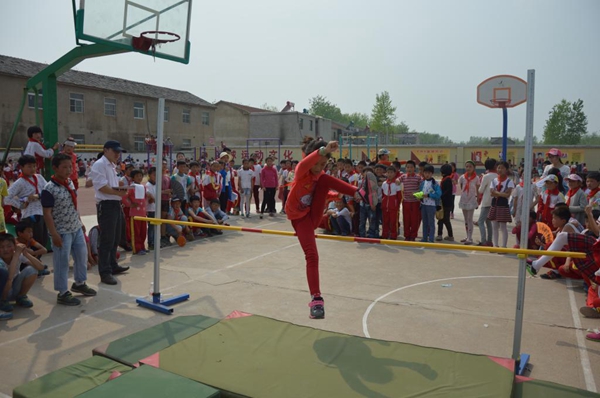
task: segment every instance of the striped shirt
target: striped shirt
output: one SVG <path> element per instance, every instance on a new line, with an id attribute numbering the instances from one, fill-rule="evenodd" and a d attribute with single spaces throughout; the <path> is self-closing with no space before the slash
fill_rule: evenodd
<path id="1" fill-rule="evenodd" d="M 419 200 L 414 197 L 413 194 L 418 191 L 422 180 L 421 176 L 415 173 L 412 176 L 408 174 L 403 174 L 400 178 L 401 183 L 402 181 L 403 187 L 404 197 L 404 201 L 409 202 L 418 202 Z"/>

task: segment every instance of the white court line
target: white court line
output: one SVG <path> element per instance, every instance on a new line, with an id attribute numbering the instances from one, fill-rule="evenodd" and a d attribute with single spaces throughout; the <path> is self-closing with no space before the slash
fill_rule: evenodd
<path id="1" fill-rule="evenodd" d="M 379 297 L 372 302 L 364 313 L 362 322 L 364 335 L 368 338 L 371 337 L 369 333 L 367 324 L 369 315 L 372 310 L 377 303 L 388 296 L 395 293 L 409 288 L 423 285 L 431 283 L 443 282 L 445 281 L 467 279 L 490 278 L 518 278 L 515 276 L 467 276 L 463 277 L 456 277 L 433 280 L 421 282 L 410 285 L 404 286 L 393 290 Z"/>
<path id="2" fill-rule="evenodd" d="M 583 371 L 586 384 L 586 389 L 593 392 L 597 392 L 597 390 L 587 351 L 585 348 L 585 340 L 583 336 L 582 328 L 572 287 L 571 279 L 567 279 L 567 287 L 574 325 L 576 329 L 576 335 L 580 356 L 580 360 Z M 431 283 L 465 279 L 488 278 L 518 278 L 515 276 L 469 276 L 465 277 L 457 277 L 440 279 L 421 282 L 395 289 L 379 297 L 371 303 L 365 312 L 362 321 L 364 334 L 367 338 L 371 338 L 367 326 L 369 314 L 377 303 L 390 295 L 402 290 Z"/>
<path id="3" fill-rule="evenodd" d="M 586 389 L 592 392 L 597 392 L 597 388 L 595 382 L 588 354 L 585 348 L 585 340 L 583 335 L 581 322 L 580 320 L 579 313 L 574 294 L 573 289 L 572 279 L 567 278 L 567 287 L 574 325 L 576 329 L 575 330 L 580 357 L 580 360 L 586 385 Z"/>

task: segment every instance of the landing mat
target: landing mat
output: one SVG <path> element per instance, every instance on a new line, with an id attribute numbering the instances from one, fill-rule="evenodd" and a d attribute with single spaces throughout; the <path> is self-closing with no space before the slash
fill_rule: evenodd
<path id="1" fill-rule="evenodd" d="M 159 367 L 164 370 L 213 386 L 227 393 L 252 397 L 400 397 L 404 396 L 453 397 L 511 397 L 514 376 L 512 360 L 456 352 L 401 343 L 370 339 L 313 329 L 263 317 L 252 315 L 223 320 L 209 328 L 173 345 L 142 361 Z"/>
<path id="2" fill-rule="evenodd" d="M 517 377 L 513 393 L 513 398 L 595 398 L 599 398 L 600 394 L 580 389 L 546 381 Z"/>
<path id="3" fill-rule="evenodd" d="M 136 366 L 139 360 L 170 346 L 197 333 L 202 331 L 218 322 L 218 319 L 199 315 L 197 316 L 180 316 L 155 326 L 140 331 L 93 350 L 93 355 L 101 355 L 130 366 Z"/>
<path id="4" fill-rule="evenodd" d="M 68 398 L 73 397 L 106 383 L 114 370 L 123 374 L 132 370 L 132 368 L 104 357 L 95 356 L 85 360 L 52 372 L 18 387 L 13 390 L 13 398 Z"/>
<path id="5" fill-rule="evenodd" d="M 141 366 L 128 373 L 78 396 L 81 398 L 97 398 L 116 397 L 139 398 L 188 397 L 201 398 L 216 398 L 220 396 L 219 391 L 213 388 L 168 372 L 149 366 Z"/>

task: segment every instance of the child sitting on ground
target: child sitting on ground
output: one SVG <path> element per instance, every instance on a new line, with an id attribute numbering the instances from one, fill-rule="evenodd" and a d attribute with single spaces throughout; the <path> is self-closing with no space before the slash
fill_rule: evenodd
<path id="1" fill-rule="evenodd" d="M 16 301 L 16 305 L 26 308 L 30 308 L 34 305 L 28 298 L 27 294 L 37 279 L 38 271 L 43 269 L 42 263 L 36 258 L 27 252 L 25 244 L 17 243 L 14 237 L 7 233 L 0 233 L 0 290 L 1 294 L 0 305 L 0 311 L 11 312 L 14 308 L 10 301 Z M 26 260 L 31 264 L 20 270 L 20 264 L 25 262 Z"/>
<path id="2" fill-rule="evenodd" d="M 167 238 L 172 237 L 177 241 L 179 237 L 183 236 L 189 241 L 193 241 L 194 239 L 191 229 L 187 226 L 183 225 L 177 225 L 167 224 L 166 230 L 167 234 Z M 185 216 L 181 208 L 181 202 L 179 198 L 175 197 L 171 199 L 171 205 L 168 212 L 167 219 L 172 220 L 187 222 L 188 220 L 187 216 Z"/>
<path id="3" fill-rule="evenodd" d="M 210 203 L 210 207 L 206 211 L 208 215 L 212 217 L 216 220 L 219 225 L 229 226 L 229 224 L 225 221 L 229 220 L 229 216 L 224 212 L 220 208 L 220 202 L 214 198 Z M 222 234 L 222 230 L 219 229 L 212 232 L 219 235 Z"/>
<path id="4" fill-rule="evenodd" d="M 190 220 L 195 222 L 209 224 L 218 224 L 217 220 L 210 216 L 200 205 L 200 197 L 196 195 L 192 195 L 190 199 L 191 206 L 188 210 L 188 215 Z M 217 230 L 210 228 L 192 227 L 193 235 L 200 237 L 213 236 Z"/>
<path id="5" fill-rule="evenodd" d="M 350 213 L 346 205 L 345 199 L 343 198 L 338 198 L 335 202 L 335 209 L 327 211 L 332 229 L 334 235 L 349 236 L 352 232 L 352 221 Z"/>
<path id="6" fill-rule="evenodd" d="M 17 243 L 23 243 L 26 247 L 26 251 L 34 257 L 40 260 L 42 255 L 46 254 L 49 251 L 39 243 L 33 239 L 33 230 L 32 226 L 29 222 L 25 221 L 21 221 L 16 224 L 15 229 L 17 236 Z M 42 276 L 49 275 L 50 273 L 44 264 L 43 270 L 38 271 L 38 276 Z M 27 261 L 25 261 L 20 265 L 20 270 L 31 264 Z"/>

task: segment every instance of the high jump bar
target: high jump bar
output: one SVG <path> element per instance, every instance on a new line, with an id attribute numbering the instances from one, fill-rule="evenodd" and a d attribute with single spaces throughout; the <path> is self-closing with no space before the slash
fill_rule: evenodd
<path id="1" fill-rule="evenodd" d="M 505 248 L 481 246 L 472 246 L 453 244 L 431 243 L 369 238 L 336 236 L 337 235 L 314 234 L 317 239 L 331 240 L 349 242 L 365 243 L 389 245 L 408 247 L 455 250 L 462 251 L 475 251 L 492 253 L 515 254 L 520 257 L 549 255 L 555 257 L 585 258 L 585 253 L 564 251 L 548 251 L 524 249 Z M 285 236 L 296 236 L 295 232 L 286 231 L 229 226 L 171 220 L 134 216 L 132 220 L 149 222 L 154 225 L 168 224 L 186 226 L 227 230 Z M 132 237 L 134 232 L 132 227 Z"/>

